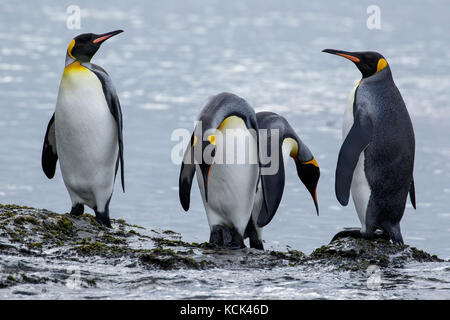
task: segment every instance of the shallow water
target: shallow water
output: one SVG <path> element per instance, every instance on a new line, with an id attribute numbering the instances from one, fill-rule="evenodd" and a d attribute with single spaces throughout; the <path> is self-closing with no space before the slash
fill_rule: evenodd
<path id="1" fill-rule="evenodd" d="M 96 263 L 80 265 L 82 283 L 74 289 L 64 284 L 68 276 L 67 267 L 77 266 L 77 263 L 49 265 L 47 261 L 32 261 L 40 265 L 48 265 L 46 269 L 32 268 L 31 263 L 19 260 L 29 276 L 34 273 L 62 282 L 57 284 L 46 283 L 40 284 L 21 284 L 8 289 L 0 290 L 0 299 L 16 298 L 75 299 L 253 299 L 406 299 L 450 299 L 450 285 L 448 278 L 449 267 L 438 263 L 432 263 L 413 265 L 405 269 L 381 273 L 381 282 L 379 287 L 371 287 L 365 274 L 357 276 L 350 272 L 335 272 L 322 268 L 299 267 L 275 268 L 271 270 L 227 270 L 219 269 L 199 270 L 151 271 L 134 270 L 128 267 L 126 261 L 113 266 Z M 11 258 L 8 264 L 20 263 Z"/>
<path id="2" fill-rule="evenodd" d="M 319 52 L 325 48 L 352 50 L 378 50 L 386 56 L 409 110 L 416 133 L 415 177 L 417 204 L 416 212 L 408 203 L 402 223 L 404 242 L 445 258 L 450 258 L 450 184 L 449 107 L 450 89 L 449 6 L 447 1 L 434 1 L 432 6 L 426 2 L 380 1 L 382 30 L 367 30 L 366 23 L 368 1 L 313 2 L 301 1 L 203 1 L 111 1 L 99 3 L 76 1 L 82 10 L 81 30 L 68 30 L 65 25 L 66 9 L 73 1 L 54 1 L 30 4 L 14 1 L 3 1 L 0 13 L 0 106 L 2 113 L 0 120 L 0 203 L 17 203 L 63 212 L 70 209 L 70 201 L 58 169 L 54 180 L 47 180 L 40 167 L 41 148 L 46 127 L 54 108 L 66 47 L 74 35 L 85 32 L 100 33 L 121 28 L 126 32 L 104 44 L 93 60 L 109 72 L 116 86 L 123 108 L 127 192 L 122 194 L 118 184 L 111 205 L 111 216 L 148 227 L 155 226 L 180 232 L 186 240 L 202 242 L 208 239 L 209 230 L 197 186 L 193 187 L 190 212 L 184 213 L 178 201 L 178 165 L 171 162 L 169 153 L 176 142 L 169 140 L 175 128 L 191 128 L 198 113 L 210 96 L 227 90 L 243 97 L 258 110 L 271 110 L 284 115 L 317 158 L 322 170 L 318 191 L 320 217 L 316 217 L 310 196 L 297 178 L 294 165 L 290 163 L 283 200 L 276 216 L 264 232 L 267 247 L 283 248 L 287 245 L 307 253 L 329 241 L 333 235 L 344 227 L 360 225 L 353 206 L 341 207 L 334 196 L 334 172 L 341 139 L 341 123 L 348 93 L 360 76 L 359 71 L 349 62 Z M 336 283 L 324 284 L 320 281 L 302 285 L 297 270 L 286 271 L 296 284 L 286 297 L 343 297 Z M 245 294 L 269 297 L 281 288 L 273 281 L 273 289 L 251 288 Z M 148 285 L 170 295 L 174 290 L 167 289 L 167 279 Z M 193 280 L 200 296 L 214 286 Z M 164 297 L 149 290 L 140 297 Z M 251 274 L 252 281 L 262 280 L 263 275 Z M 244 286 L 244 279 L 236 279 L 233 285 Z M 276 280 L 279 274 L 275 269 L 269 278 Z M 127 296 L 127 283 L 119 286 Z M 92 296 L 102 296 L 103 292 L 94 290 Z"/>

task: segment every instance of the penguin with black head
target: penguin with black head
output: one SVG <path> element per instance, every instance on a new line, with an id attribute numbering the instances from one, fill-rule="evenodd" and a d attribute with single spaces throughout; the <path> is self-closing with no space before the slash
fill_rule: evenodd
<path id="1" fill-rule="evenodd" d="M 120 165 L 122 187 L 124 191 L 124 171 L 122 125 L 122 113 L 119 100 L 111 79 L 104 69 L 90 62 L 103 42 L 124 31 L 118 30 L 102 34 L 96 34 L 88 33 L 79 35 L 72 40 L 67 48 L 65 66 L 60 85 L 55 111 L 48 124 L 44 142 L 41 161 L 43 170 L 47 177 L 51 179 L 55 173 L 57 161 L 59 160 L 62 176 L 72 202 L 71 214 L 77 216 L 83 214 L 85 204 L 93 209 L 96 215 L 96 220 L 101 224 L 111 228 L 109 213 L 109 205 L 113 190 L 116 174 Z"/>
<path id="2" fill-rule="evenodd" d="M 258 249 L 263 249 L 262 231 L 263 227 L 270 223 L 278 209 L 283 195 L 285 184 L 285 177 L 293 174 L 285 169 L 290 158 L 294 161 L 298 178 L 304 185 L 312 198 L 317 215 L 319 215 L 319 211 L 317 197 L 317 188 L 320 175 L 320 168 L 315 158 L 309 148 L 300 138 L 284 116 L 271 112 L 258 112 L 256 115 L 259 131 L 259 137 L 260 145 L 265 147 L 264 153 L 270 156 L 270 162 L 262 161 L 262 169 L 267 169 L 276 163 L 275 171 L 270 174 L 262 175 L 264 172 L 260 172 L 261 175 L 255 197 L 255 201 L 252 212 L 252 218 L 249 222 L 245 235 L 250 241 L 250 247 Z M 261 184 L 262 180 L 265 184 L 265 194 L 267 198 L 267 208 L 264 204 L 264 196 Z"/>
<path id="3" fill-rule="evenodd" d="M 391 240 L 395 243 L 403 243 L 400 224 L 405 209 L 407 197 L 409 192 L 412 204 L 415 209 L 415 195 L 413 175 L 415 144 L 414 132 L 410 117 L 402 97 L 393 79 L 390 67 L 385 58 L 379 52 L 352 52 L 329 49 L 325 49 L 323 52 L 340 56 L 352 61 L 362 74 L 362 78 L 351 92 L 349 104 L 344 116 L 343 135 L 344 141 L 340 150 L 336 169 L 335 188 L 337 199 L 344 206 L 348 205 L 349 196 L 351 191 L 357 213 L 362 226 L 360 230 L 345 230 L 337 234 L 332 240 L 347 236 L 360 237 L 371 239 L 380 236 Z"/>

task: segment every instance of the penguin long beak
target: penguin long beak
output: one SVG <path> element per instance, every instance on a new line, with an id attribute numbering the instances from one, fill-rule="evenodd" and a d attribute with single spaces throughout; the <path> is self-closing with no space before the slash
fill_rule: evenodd
<path id="1" fill-rule="evenodd" d="M 311 195 L 313 199 L 317 215 L 318 217 L 319 215 L 319 211 L 317 197 L 317 184 L 314 190 L 314 192 L 311 192 Z"/>
<path id="2" fill-rule="evenodd" d="M 110 38 L 114 36 L 123 32 L 123 30 L 117 30 L 115 31 L 109 32 L 104 34 L 98 35 L 98 37 L 93 40 L 93 43 L 98 44 L 100 44 Z"/>
<path id="3" fill-rule="evenodd" d="M 347 59 L 353 62 L 358 63 L 360 62 L 360 60 L 355 54 L 355 53 L 345 51 L 330 49 L 325 49 L 321 51 L 323 52 L 338 55 Z"/>
<path id="4" fill-rule="evenodd" d="M 319 215 L 319 210 L 317 198 L 317 189 L 318 183 L 320 176 L 320 170 L 317 163 L 313 157 L 313 160 L 303 163 L 297 167 L 299 177 L 311 195 L 314 203 L 317 215 Z"/>

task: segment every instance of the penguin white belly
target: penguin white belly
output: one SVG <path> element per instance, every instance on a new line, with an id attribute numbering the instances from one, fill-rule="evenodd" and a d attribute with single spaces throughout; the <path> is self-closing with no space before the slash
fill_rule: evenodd
<path id="1" fill-rule="evenodd" d="M 65 70 L 61 83 L 55 113 L 55 130 L 58 156 L 60 161 L 60 166 L 64 182 L 70 194 L 73 203 L 81 202 L 93 208 L 97 205 L 97 210 L 102 211 L 112 193 L 113 189 L 118 151 L 117 125 L 107 105 L 101 83 L 94 73 L 83 67 L 79 66 L 74 70 Z"/>
<path id="2" fill-rule="evenodd" d="M 256 185 L 258 181 L 259 167 L 256 161 L 251 162 L 247 159 L 256 159 L 257 149 L 256 139 L 251 136 L 244 123 L 240 118 L 234 117 L 230 117 L 225 120 L 226 125 L 222 125 L 219 130 L 223 135 L 216 135 L 216 154 L 214 162 L 210 170 L 208 181 L 208 202 L 206 202 L 204 191 L 202 175 L 198 166 L 196 166 L 197 178 L 210 227 L 220 224 L 230 226 L 234 226 L 239 233 L 243 236 L 246 228 L 251 217 L 255 195 Z M 246 153 L 246 159 L 243 163 L 237 162 L 235 157 L 231 164 L 229 161 L 224 163 L 232 150 L 227 150 L 222 146 L 227 146 L 227 140 L 235 139 L 236 135 L 232 134 L 228 134 L 226 129 L 235 129 L 242 130 L 243 134 L 248 135 L 248 143 L 244 150 L 238 149 Z M 242 157 L 242 153 L 236 152 L 237 157 Z M 223 157 L 221 156 L 219 150 L 223 150 Z M 218 157 L 225 161 L 218 161 Z M 238 118 L 233 120 L 227 120 L 231 118 Z"/>
<path id="3" fill-rule="evenodd" d="M 364 166 L 364 152 L 362 152 L 360 156 L 357 164 L 354 171 L 352 181 L 351 188 L 351 192 L 354 204 L 362 227 L 361 230 L 363 233 L 366 229 L 366 213 L 371 193 L 370 187 L 367 180 L 365 173 Z M 350 94 L 348 107 L 345 112 L 344 116 L 343 133 L 343 139 L 345 139 L 352 126 L 354 122 L 353 107 L 356 90 L 359 84 L 359 82 L 353 89 Z"/>

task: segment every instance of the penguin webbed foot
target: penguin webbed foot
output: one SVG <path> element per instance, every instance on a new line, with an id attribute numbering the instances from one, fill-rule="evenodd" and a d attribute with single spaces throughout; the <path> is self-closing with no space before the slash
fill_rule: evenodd
<path id="1" fill-rule="evenodd" d="M 217 247 L 225 247 L 229 249 L 234 250 L 245 248 L 242 236 L 238 233 L 236 229 L 221 225 L 214 225 L 211 231 L 210 238 L 209 242 Z"/>
<path id="2" fill-rule="evenodd" d="M 76 205 L 72 206 L 70 213 L 70 215 L 75 216 L 81 216 L 84 212 L 84 205 L 82 204 L 74 204 Z"/>
<path id="3" fill-rule="evenodd" d="M 96 220 L 99 224 L 104 226 L 108 228 L 112 228 L 111 222 L 110 221 L 109 214 L 107 214 L 103 212 L 97 212 L 97 211 L 95 212 L 96 216 Z"/>
<path id="4" fill-rule="evenodd" d="M 356 239 L 360 239 L 364 237 L 363 236 L 360 228 L 345 228 L 344 230 L 339 232 L 334 236 L 330 242 L 330 243 L 334 241 L 339 239 L 348 237 Z"/>
<path id="5" fill-rule="evenodd" d="M 344 230 L 337 233 L 332 239 L 330 243 L 338 239 L 349 237 L 356 239 L 376 240 L 380 239 L 388 241 L 392 240 L 393 244 L 403 244 L 403 240 L 401 236 L 397 234 L 385 231 L 386 230 L 378 229 L 372 232 L 361 232 L 361 228 L 345 228 Z"/>
<path id="6" fill-rule="evenodd" d="M 392 241 L 394 244 L 403 245 L 404 243 L 400 229 L 400 228 L 399 224 L 395 225 L 388 224 L 384 224 L 383 226 L 384 232 L 386 236 L 385 240 L 392 240 Z"/>
<path id="7" fill-rule="evenodd" d="M 264 250 L 263 242 L 259 239 L 256 239 L 250 238 L 250 248 L 252 248 L 260 250 Z"/>
<path id="8" fill-rule="evenodd" d="M 244 233 L 244 239 L 249 238 L 250 249 L 251 248 L 252 248 L 260 250 L 264 250 L 263 242 L 262 241 L 258 236 L 255 225 L 252 219 L 251 218 L 248 224 Z"/>

